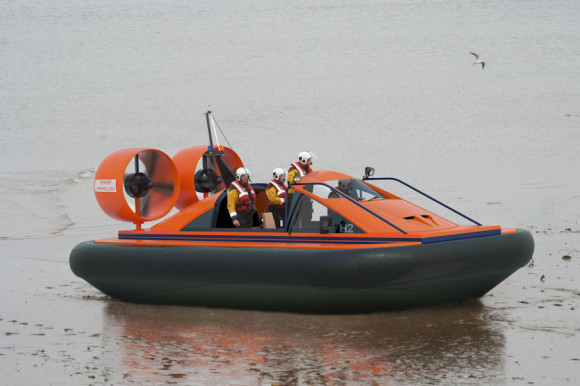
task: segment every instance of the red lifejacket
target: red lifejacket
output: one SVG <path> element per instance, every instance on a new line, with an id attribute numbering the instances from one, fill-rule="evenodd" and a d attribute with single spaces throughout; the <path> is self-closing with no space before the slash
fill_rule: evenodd
<path id="1" fill-rule="evenodd" d="M 273 180 L 267 185 L 266 189 L 270 188 L 270 186 L 274 186 L 276 190 L 276 195 L 281 199 L 286 199 L 286 190 L 287 186 L 284 184 L 280 185 L 279 181 Z M 284 209 L 286 204 L 282 203 L 274 206 L 277 208 L 282 209 Z"/>
<path id="2" fill-rule="evenodd" d="M 250 190 L 246 190 L 238 181 L 233 181 L 231 185 L 237 189 L 238 193 L 238 201 L 236 205 L 236 211 L 249 211 L 255 209 L 255 192 L 252 187 L 248 183 Z"/>
<path id="3" fill-rule="evenodd" d="M 301 177 L 304 177 L 305 175 L 310 173 L 311 171 L 310 167 L 309 166 L 306 170 L 299 162 L 295 162 L 293 163 L 292 163 L 290 168 L 289 171 L 293 169 L 291 168 L 297 169 L 300 174 Z"/>

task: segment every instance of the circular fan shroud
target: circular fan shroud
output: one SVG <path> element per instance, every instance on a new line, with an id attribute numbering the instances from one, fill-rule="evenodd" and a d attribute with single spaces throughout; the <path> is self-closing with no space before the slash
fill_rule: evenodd
<path id="1" fill-rule="evenodd" d="M 132 222 L 138 224 L 148 221 L 154 221 L 166 215 L 174 206 L 179 194 L 179 180 L 177 170 L 173 162 L 169 156 L 159 150 L 144 148 L 132 148 L 118 151 L 111 154 L 103 160 L 96 172 L 94 189 L 96 198 L 99 205 L 108 215 L 118 220 Z M 135 157 L 137 157 L 140 165 L 144 166 L 145 170 L 139 169 L 139 173 L 144 173 L 153 184 L 152 188 L 141 197 L 129 198 L 125 192 L 126 169 L 136 173 Z M 134 200 L 134 205 L 129 205 L 128 200 Z"/>
<path id="2" fill-rule="evenodd" d="M 208 146 L 194 146 L 182 150 L 173 156 L 173 161 L 178 171 L 180 184 L 179 196 L 175 205 L 180 210 L 185 208 L 199 201 L 199 198 L 195 186 L 194 178 L 196 169 L 204 154 L 208 153 Z M 237 168 L 244 166 L 242 160 L 235 151 L 225 146 L 221 158 L 234 173 Z M 219 167 L 214 164 L 210 166 L 216 173 L 220 177 L 222 177 Z M 215 190 L 217 191 L 227 188 L 222 181 Z"/>

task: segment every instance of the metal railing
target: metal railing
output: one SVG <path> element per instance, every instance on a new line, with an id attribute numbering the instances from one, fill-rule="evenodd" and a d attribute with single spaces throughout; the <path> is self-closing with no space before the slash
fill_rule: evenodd
<path id="1" fill-rule="evenodd" d="M 337 193 L 341 196 L 347 199 L 356 205 L 369 213 L 373 215 L 387 224 L 396 229 L 404 234 L 408 234 L 407 232 L 393 224 L 376 213 L 368 209 L 352 198 L 339 190 L 325 183 L 318 182 L 310 183 L 304 183 L 298 182 L 289 185 L 286 190 L 286 195 L 288 198 L 288 190 L 293 186 L 301 185 L 305 186 L 312 185 L 310 186 L 319 185 L 324 186 L 328 188 L 332 191 Z M 292 218 L 295 210 L 293 210 L 291 214 L 288 209 L 285 214 L 285 219 L 286 231 L 290 233 L 290 225 L 288 222 L 288 218 Z M 293 205 L 296 207 L 296 204 Z M 286 208 L 291 209 L 293 208 Z"/>
<path id="2" fill-rule="evenodd" d="M 380 177 L 378 178 L 363 178 L 363 181 L 376 180 L 390 180 L 398 182 L 420 194 L 426 197 L 460 216 L 470 221 L 479 226 L 482 225 L 478 222 L 463 214 L 447 205 L 425 193 L 421 191 L 401 180 L 396 178 L 388 177 L 384 178 Z"/>

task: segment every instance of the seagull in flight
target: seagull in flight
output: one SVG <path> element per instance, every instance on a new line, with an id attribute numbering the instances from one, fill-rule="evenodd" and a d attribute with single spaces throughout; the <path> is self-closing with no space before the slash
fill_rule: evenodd
<path id="1" fill-rule="evenodd" d="M 475 59 L 475 62 L 472 64 L 481 64 L 482 68 L 482 71 L 485 66 L 485 62 L 484 62 L 479 59 L 479 55 L 475 53 L 471 52 L 468 52 L 473 55 L 474 55 Z"/>

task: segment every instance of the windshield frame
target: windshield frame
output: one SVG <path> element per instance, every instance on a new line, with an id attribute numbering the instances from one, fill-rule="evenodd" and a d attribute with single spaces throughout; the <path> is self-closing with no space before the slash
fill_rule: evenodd
<path id="1" fill-rule="evenodd" d="M 338 191 L 360 202 L 365 202 L 380 199 L 389 199 L 390 197 L 384 194 L 379 190 L 359 179 L 353 178 L 341 178 L 343 179 L 329 180 L 325 181 L 325 184 L 332 186 Z M 342 198 L 344 197 L 336 194 L 327 194 L 327 198 L 317 192 L 315 187 L 314 194 L 324 199 L 328 198 L 331 199 Z"/>
<path id="2" fill-rule="evenodd" d="M 325 186 L 343 198 L 346 199 L 365 211 L 371 214 L 395 229 L 404 234 L 408 234 L 409 233 L 395 225 L 381 216 L 360 203 L 356 200 L 331 186 L 324 182 L 299 182 L 291 184 L 288 188 L 291 186 L 302 187 L 299 192 L 308 196 L 325 206 L 327 206 L 320 200 L 327 200 L 330 198 L 324 198 L 312 192 L 314 186 Z M 287 232 L 291 233 L 292 229 L 291 222 L 296 213 L 296 201 L 293 200 L 291 207 L 286 212 L 286 218 L 285 220 Z M 368 187 L 369 185 L 362 183 Z M 312 187 L 311 191 L 308 187 Z"/>

